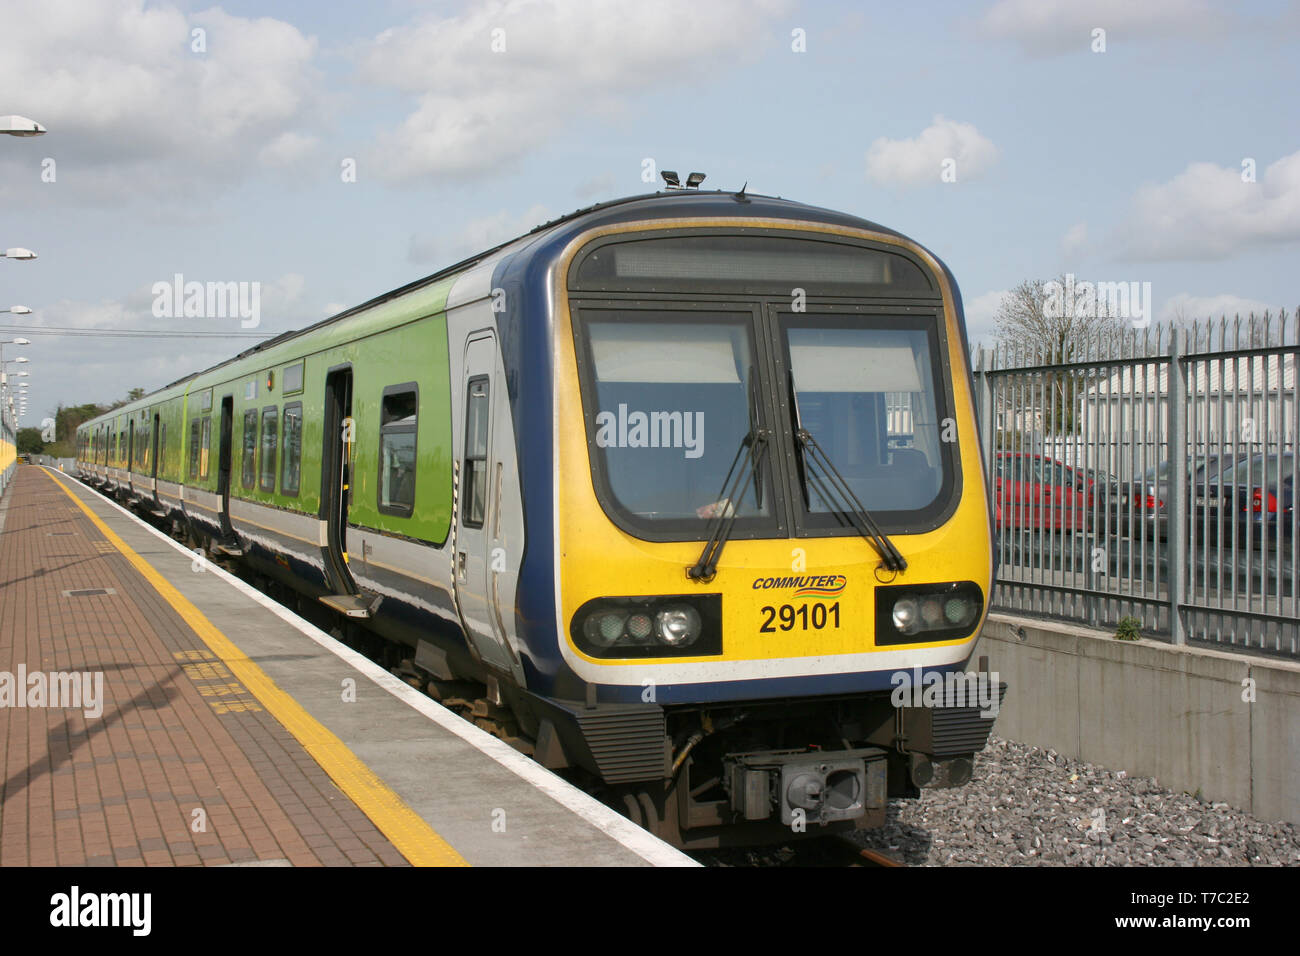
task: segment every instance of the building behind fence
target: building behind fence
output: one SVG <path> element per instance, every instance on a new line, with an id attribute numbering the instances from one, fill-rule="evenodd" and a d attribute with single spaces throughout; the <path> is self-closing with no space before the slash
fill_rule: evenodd
<path id="1" fill-rule="evenodd" d="M 1061 351 L 1006 347 L 974 350 L 981 430 L 998 525 L 998 573 L 993 605 L 1008 610 L 1067 618 L 1110 629 L 1133 616 L 1145 635 L 1300 656 L 1300 616 L 1294 498 L 1300 418 L 1296 387 L 1300 315 L 1271 315 L 1102 331 Z M 1220 469 L 1237 461 L 1232 480 L 1219 481 Z"/>

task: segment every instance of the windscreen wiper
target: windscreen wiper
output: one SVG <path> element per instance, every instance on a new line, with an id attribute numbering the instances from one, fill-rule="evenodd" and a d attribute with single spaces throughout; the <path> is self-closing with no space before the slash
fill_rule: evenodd
<path id="1" fill-rule="evenodd" d="M 811 483 L 823 499 L 843 515 L 849 518 L 854 527 L 880 554 L 883 566 L 889 571 L 900 572 L 907 568 L 907 561 L 876 523 L 854 494 L 851 488 L 809 431 L 802 426 L 794 386 L 792 372 L 789 379 L 790 400 L 795 420 L 795 436 L 801 447 L 806 494 Z M 825 479 L 814 472 L 814 464 L 825 474 Z M 811 495 L 808 504 L 811 509 Z"/>
<path id="2" fill-rule="evenodd" d="M 686 570 L 690 579 L 707 582 L 713 579 L 722 550 L 729 537 L 740 507 L 751 483 L 759 473 L 770 436 L 768 430 L 762 427 L 753 429 L 743 438 L 723 483 L 722 495 L 715 504 L 716 509 L 710 519 L 705 545 L 697 562 Z M 737 497 L 736 490 L 743 476 L 746 482 Z M 743 458 L 748 466 L 737 469 Z"/>
<path id="3" fill-rule="evenodd" d="M 761 473 L 762 459 L 770 438 L 770 432 L 761 425 L 761 414 L 757 399 L 756 381 L 752 365 L 749 370 L 750 391 L 748 396 L 750 428 L 739 446 L 722 484 L 721 496 L 714 504 L 715 509 L 711 515 L 705 545 L 697 562 L 687 569 L 687 576 L 693 580 L 707 582 L 713 579 L 722 550 L 729 537 L 737 515 L 752 482 L 755 488 L 756 507 L 762 508 L 762 484 Z M 747 471 L 748 475 L 738 497 L 736 493 L 737 486 Z M 743 456 L 748 465 L 737 470 Z"/>

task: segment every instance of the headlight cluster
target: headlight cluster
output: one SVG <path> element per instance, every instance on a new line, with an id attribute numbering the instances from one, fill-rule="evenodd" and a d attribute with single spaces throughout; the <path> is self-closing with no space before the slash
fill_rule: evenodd
<path id="1" fill-rule="evenodd" d="M 717 654 L 720 650 L 720 595 L 692 595 L 689 601 L 670 596 L 637 598 L 602 598 L 586 603 L 574 616 L 570 632 L 581 649 L 599 657 L 627 657 L 660 656 L 682 653 Z"/>
<path id="2" fill-rule="evenodd" d="M 649 644 L 657 641 L 672 647 L 684 647 L 695 643 L 701 633 L 701 619 L 698 611 L 687 605 L 676 605 L 652 612 L 636 611 L 629 613 L 619 609 L 598 611 L 588 614 L 583 626 L 585 635 L 592 643 L 602 647 L 611 647 L 616 644 Z"/>
<path id="3" fill-rule="evenodd" d="M 973 582 L 956 582 L 942 584 L 876 587 L 876 641 L 877 645 L 945 640 L 968 636 L 978 619 L 983 607 L 983 594 Z"/>

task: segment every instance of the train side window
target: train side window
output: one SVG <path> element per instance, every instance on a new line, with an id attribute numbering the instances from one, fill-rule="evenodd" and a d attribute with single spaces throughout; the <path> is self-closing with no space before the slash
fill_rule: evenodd
<path id="1" fill-rule="evenodd" d="M 486 378 L 476 378 L 469 381 L 466 408 L 466 419 L 463 494 L 463 521 L 468 526 L 478 528 L 482 527 L 486 510 L 489 382 Z"/>
<path id="2" fill-rule="evenodd" d="M 278 441 L 278 409 L 275 405 L 262 409 L 261 428 L 261 454 L 260 487 L 262 491 L 275 492 L 275 487 Z"/>
<path id="3" fill-rule="evenodd" d="M 198 476 L 200 435 L 200 421 L 196 418 L 191 422 L 190 437 L 190 448 L 189 475 L 192 479 Z"/>
<path id="4" fill-rule="evenodd" d="M 297 496 L 299 492 L 302 431 L 302 402 L 296 402 L 285 405 L 283 423 L 283 454 L 281 478 L 281 493 L 288 496 Z"/>
<path id="5" fill-rule="evenodd" d="M 416 481 L 417 445 L 418 389 L 415 383 L 406 383 L 385 388 L 382 396 L 378 496 L 378 508 L 381 513 L 404 517 L 413 515 Z"/>
<path id="6" fill-rule="evenodd" d="M 163 473 L 166 461 L 166 423 L 161 423 L 159 431 L 158 456 L 158 473 Z"/>
<path id="7" fill-rule="evenodd" d="M 211 416 L 205 416 L 202 420 L 202 427 L 200 461 L 200 478 L 206 479 L 209 474 L 209 457 L 211 433 Z"/>
<path id="8" fill-rule="evenodd" d="M 257 409 L 252 409 L 245 412 L 243 423 L 241 477 L 241 483 L 244 488 L 253 488 L 256 481 L 256 461 L 258 414 Z"/>

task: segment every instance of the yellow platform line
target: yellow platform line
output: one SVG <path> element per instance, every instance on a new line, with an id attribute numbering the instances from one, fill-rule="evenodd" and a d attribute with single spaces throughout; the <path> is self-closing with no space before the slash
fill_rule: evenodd
<path id="1" fill-rule="evenodd" d="M 469 866 L 468 862 L 420 817 L 334 734 L 310 715 L 294 698 L 280 688 L 228 638 L 205 617 L 201 611 L 120 538 L 115 532 L 57 477 L 49 475 L 111 543 L 124 556 L 199 637 L 300 744 L 411 864 L 419 866 Z"/>

